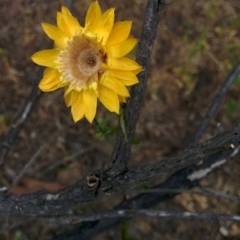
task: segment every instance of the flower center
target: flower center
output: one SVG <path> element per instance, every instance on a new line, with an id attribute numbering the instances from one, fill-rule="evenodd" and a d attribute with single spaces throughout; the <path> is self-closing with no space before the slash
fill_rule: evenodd
<path id="1" fill-rule="evenodd" d="M 101 66 L 101 62 L 100 58 L 92 48 L 88 48 L 79 53 L 78 60 L 78 68 L 81 73 L 86 76 L 90 76 L 95 73 L 99 70 Z"/>
<path id="2" fill-rule="evenodd" d="M 68 42 L 66 49 L 60 53 L 59 57 L 60 63 L 59 71 L 62 73 L 62 81 L 65 83 L 69 83 L 71 88 L 80 91 L 85 87 L 90 85 L 94 83 L 98 80 L 99 76 L 97 76 L 103 72 L 101 68 L 102 62 L 104 59 L 103 55 L 103 51 L 100 46 L 94 38 L 90 38 L 83 34 L 78 36 L 74 36 L 72 40 Z"/>

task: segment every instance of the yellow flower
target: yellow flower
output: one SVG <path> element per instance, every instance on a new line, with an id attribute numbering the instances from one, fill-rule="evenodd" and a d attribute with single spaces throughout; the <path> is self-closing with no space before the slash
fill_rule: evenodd
<path id="1" fill-rule="evenodd" d="M 76 18 L 74 18 L 66 7 L 62 7 L 61 12 L 57 12 L 57 27 L 46 23 L 42 23 L 43 30 L 54 42 L 54 49 L 43 50 L 35 53 L 31 58 L 36 64 L 47 67 L 44 72 L 43 77 L 39 85 L 40 90 L 47 92 L 55 90 L 64 86 L 65 92 L 64 97 L 67 106 L 71 108 L 72 115 L 75 122 L 85 117 L 91 123 L 96 115 L 97 102 L 97 98 L 109 111 L 119 113 L 119 108 L 120 102 L 125 102 L 125 98 L 129 96 L 129 92 L 126 86 L 130 86 L 139 82 L 136 76 L 143 68 L 134 61 L 124 56 L 130 52 L 138 41 L 130 35 L 131 25 L 131 21 L 123 21 L 114 23 L 114 9 L 110 8 L 102 14 L 100 7 L 97 1 L 90 5 L 85 21 L 85 28 L 80 25 Z"/>

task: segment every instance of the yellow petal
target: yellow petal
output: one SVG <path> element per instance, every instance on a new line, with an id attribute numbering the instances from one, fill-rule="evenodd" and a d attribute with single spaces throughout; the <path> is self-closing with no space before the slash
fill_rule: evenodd
<path id="1" fill-rule="evenodd" d="M 91 4 L 88 10 L 85 20 L 85 26 L 88 31 L 95 32 L 96 29 L 101 19 L 102 15 L 101 9 L 98 3 L 98 1 L 95 1 L 95 2 Z"/>
<path id="2" fill-rule="evenodd" d="M 107 41 L 106 46 L 109 47 L 113 45 L 123 41 L 127 39 L 130 33 L 131 28 L 132 24 L 132 22 L 130 21 L 123 21 L 115 23 L 113 27 L 109 37 Z"/>
<path id="3" fill-rule="evenodd" d="M 87 119 L 91 124 L 96 114 L 97 102 L 97 96 L 94 90 L 92 89 L 87 89 L 83 91 L 83 96 L 84 112 Z"/>
<path id="4" fill-rule="evenodd" d="M 83 101 L 82 92 L 72 91 L 72 104 L 71 111 L 73 118 L 74 121 L 76 122 L 83 118 L 84 116 L 84 105 Z"/>
<path id="5" fill-rule="evenodd" d="M 50 24 L 46 23 L 42 23 L 42 27 L 44 31 L 48 36 L 50 38 L 55 41 L 56 47 L 63 49 L 66 47 L 66 41 L 68 37 L 67 36 L 63 31 L 56 27 Z"/>
<path id="6" fill-rule="evenodd" d="M 130 86 L 138 83 L 139 82 L 138 79 L 134 73 L 130 71 L 113 70 L 109 70 L 108 72 L 110 76 L 114 76 L 115 77 L 120 81 L 126 86 Z"/>
<path id="7" fill-rule="evenodd" d="M 67 107 L 72 106 L 73 102 L 74 98 L 73 100 L 73 96 L 75 91 L 70 88 L 69 86 L 65 86 L 64 89 L 64 96 L 65 102 L 67 106 Z"/>
<path id="8" fill-rule="evenodd" d="M 100 21 L 96 30 L 96 33 L 99 39 L 100 40 L 101 40 L 103 45 L 105 45 L 111 32 L 114 22 L 114 10 L 113 8 L 109 8 L 103 15 L 101 21 Z"/>
<path id="9" fill-rule="evenodd" d="M 107 53 L 109 57 L 118 58 L 125 56 L 127 54 L 133 49 L 137 42 L 137 39 L 135 38 L 128 38 L 128 39 L 124 41 L 114 45 L 108 48 L 107 49 Z"/>
<path id="10" fill-rule="evenodd" d="M 119 95 L 121 96 L 128 97 L 129 97 L 129 93 L 127 88 L 122 83 L 112 76 L 109 75 L 108 72 L 105 72 L 102 77 L 100 81 L 102 85 L 106 86 L 106 87 L 111 89 Z"/>
<path id="11" fill-rule="evenodd" d="M 65 87 L 69 85 L 70 85 L 70 83 L 66 81 L 63 81 L 62 78 L 62 74 L 59 78 L 59 82 L 58 86 L 61 87 Z"/>
<path id="12" fill-rule="evenodd" d="M 61 12 L 57 12 L 57 25 L 60 30 L 62 30 L 70 39 L 72 36 L 72 35 L 63 17 L 63 14 Z"/>
<path id="13" fill-rule="evenodd" d="M 43 91 L 46 92 L 53 91 L 59 88 L 59 79 L 61 74 L 59 73 L 57 69 L 47 68 L 44 71 L 44 76 L 40 82 L 39 84 L 39 88 Z"/>
<path id="14" fill-rule="evenodd" d="M 53 69 L 51 68 L 45 68 L 43 72 L 43 75 L 44 77 L 51 73 Z"/>
<path id="15" fill-rule="evenodd" d="M 52 49 L 48 50 L 44 50 L 34 53 L 31 57 L 32 61 L 39 65 L 44 66 L 51 68 L 56 68 L 58 66 L 58 62 L 57 62 L 60 51 L 59 49 Z"/>
<path id="16" fill-rule="evenodd" d="M 73 35 L 78 31 L 79 31 L 80 28 L 82 28 L 79 23 L 77 19 L 72 16 L 70 12 L 67 7 L 62 6 L 62 12 L 63 18 L 65 22 L 68 27 L 71 34 Z"/>
<path id="17" fill-rule="evenodd" d="M 124 103 L 126 103 L 126 98 L 121 96 L 118 96 L 119 102 Z"/>
<path id="18" fill-rule="evenodd" d="M 132 72 L 136 75 L 139 73 L 143 71 L 142 67 L 141 69 L 133 70 Z"/>
<path id="19" fill-rule="evenodd" d="M 65 91 L 64 98 L 67 108 L 68 107 L 72 105 L 72 98 L 73 100 L 72 93 L 73 91 L 66 93 L 67 89 L 67 87 L 65 87 Z"/>
<path id="20" fill-rule="evenodd" d="M 117 94 L 112 90 L 108 88 L 107 88 L 101 84 L 99 84 L 98 89 L 98 97 L 100 102 L 111 112 L 117 112 L 115 113 L 119 114 L 119 100 Z"/>
<path id="21" fill-rule="evenodd" d="M 120 58 L 108 58 L 107 61 L 107 65 L 108 65 L 110 69 L 123 70 L 131 71 L 136 70 L 142 69 L 142 68 L 139 64 L 132 60 L 128 58 L 124 57 Z"/>

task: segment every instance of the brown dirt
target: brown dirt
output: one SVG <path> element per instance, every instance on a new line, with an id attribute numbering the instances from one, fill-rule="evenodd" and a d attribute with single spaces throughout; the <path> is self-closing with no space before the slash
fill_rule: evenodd
<path id="1" fill-rule="evenodd" d="M 239 44 L 240 30 L 240 2 L 236 0 L 201 0 L 197 1 L 175 0 L 166 5 L 159 24 L 157 37 L 153 52 L 150 77 L 147 92 L 136 132 L 136 138 L 140 143 L 134 147 L 130 165 L 134 167 L 165 156 L 174 155 L 185 147 L 193 135 L 211 103 L 213 98 L 229 72 L 239 62 L 240 50 Z M 70 110 L 66 108 L 62 96 L 62 90 L 51 93 L 45 93 L 36 107 L 29 120 L 17 139 L 9 154 L 6 166 L 0 170 L 0 185 L 9 186 L 24 166 L 42 145 L 46 148 L 35 164 L 31 167 L 13 191 L 17 194 L 35 191 L 42 188 L 56 190 L 70 185 L 91 169 L 101 168 L 110 157 L 112 146 L 96 132 L 96 126 L 88 123 L 84 120 L 74 124 L 70 114 Z M 30 92 L 38 67 L 30 61 L 30 56 L 37 51 L 52 45 L 41 29 L 41 21 L 55 24 L 55 16 L 63 1 L 0 0 L 0 82 L 0 141 L 4 137 L 16 113 Z M 235 223 L 134 218 L 130 223 L 122 225 L 99 235 L 95 239 L 142 239 L 147 238 L 154 239 L 240 239 L 240 225 Z M 157 207 L 156 209 L 219 213 L 239 214 L 239 203 L 196 195 L 182 194 L 172 200 Z M 211 138 L 216 133 L 218 121 L 222 126 L 223 131 L 239 119 L 239 79 L 231 87 L 201 141 Z M 132 34 L 137 37 L 140 35 L 146 0 L 104 0 L 99 0 L 100 4 L 104 10 L 112 6 L 116 8 L 116 20 L 133 20 Z M 222 169 L 203 180 L 201 185 L 223 192 L 239 196 L 240 164 L 239 159 L 235 159 Z M 48 239 L 74 226 L 64 226 L 60 231 L 58 225 L 38 219 L 1 235 L 0 239 Z M 72 13 L 83 23 L 86 11 L 91 1 L 74 0 Z M 84 210 L 95 211 L 111 207 L 124 197 L 120 194 L 117 199 L 113 197 L 111 201 L 84 206 Z M 5 219 L 1 220 L 1 228 L 5 228 L 22 219 Z M 105 119 L 110 115 L 101 106 L 96 117 Z M 79 157 L 74 156 L 81 149 L 87 152 Z M 62 164 L 54 168 L 52 166 L 63 160 Z M 114 119 L 108 123 L 115 125 Z"/>

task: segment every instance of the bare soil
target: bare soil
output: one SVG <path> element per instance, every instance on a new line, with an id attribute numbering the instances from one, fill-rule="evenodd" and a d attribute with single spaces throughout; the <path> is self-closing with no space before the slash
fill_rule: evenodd
<path id="1" fill-rule="evenodd" d="M 136 132 L 136 139 L 139 143 L 133 147 L 130 165 L 131 168 L 168 156 L 173 156 L 186 147 L 207 111 L 220 87 L 233 67 L 238 63 L 240 54 L 240 0 L 214 0 L 204 1 L 174 0 L 167 2 L 160 20 L 157 38 L 154 46 L 151 65 L 151 74 L 148 84 L 148 88 Z M 74 123 L 71 117 L 70 109 L 66 108 L 62 95 L 64 91 L 60 90 L 49 93 L 44 93 L 23 130 L 19 134 L 9 154 L 4 168 L 0 169 L 0 185 L 9 187 L 24 166 L 41 147 L 46 148 L 37 160 L 30 168 L 13 190 L 13 194 L 23 194 L 43 189 L 54 191 L 69 186 L 90 170 L 100 168 L 107 162 L 111 154 L 112 145 L 98 132 L 95 124 L 90 125 L 86 120 Z M 13 0 L 0 0 L 0 141 L 4 138 L 14 117 L 29 94 L 39 68 L 31 61 L 30 57 L 34 52 L 51 47 L 51 42 L 41 29 L 41 22 L 56 23 L 56 13 L 65 2 L 60 0 L 47 1 Z M 101 234 L 93 239 L 114 239 L 137 240 L 148 238 L 153 240 L 162 239 L 170 240 L 179 239 L 240 239 L 240 225 L 235 223 L 157 219 L 136 217 L 130 221 Z M 29 218 L 0 218 L 0 239 L 49 239 L 75 226 L 62 226 L 39 219 L 34 219 L 29 222 Z M 169 201 L 156 207 L 156 209 L 214 213 L 240 214 L 240 204 L 236 202 L 192 194 L 182 194 Z M 230 88 L 201 141 L 207 140 L 217 133 L 217 123 L 221 123 L 221 131 L 226 130 L 240 118 L 239 100 L 240 76 Z M 240 196 L 240 161 L 237 157 L 223 168 L 207 177 L 201 184 L 206 187 L 225 193 Z M 116 20 L 133 20 L 132 34 L 138 38 L 140 34 L 147 0 L 99 0 L 102 10 L 116 7 Z M 127 192 L 120 195 L 111 197 L 106 201 L 102 200 L 96 203 L 83 206 L 84 211 L 96 211 L 114 206 L 124 198 L 130 197 Z M 92 0 L 75 0 L 72 7 L 72 13 L 83 24 L 86 11 Z M 114 130 L 117 117 L 107 112 L 100 105 L 97 115 L 98 121 L 107 121 L 106 129 Z M 1 229 L 5 229 L 20 221 L 20 226 L 1 233 Z M 108 136 L 114 142 L 114 132 Z M 159 180 L 154 180 L 150 186 Z"/>

